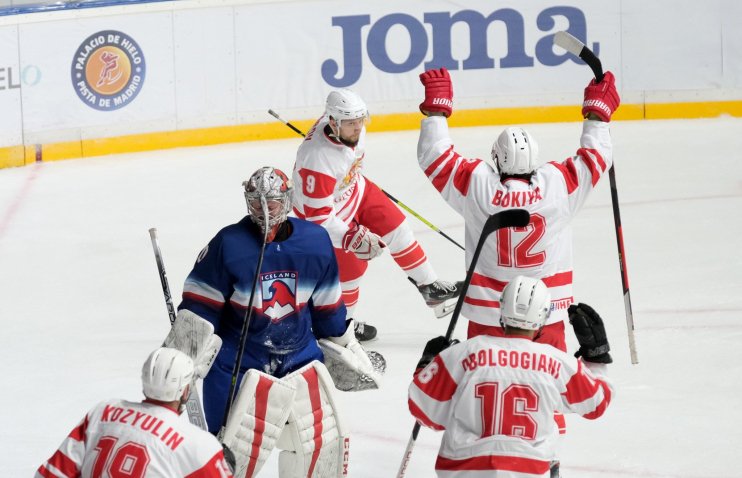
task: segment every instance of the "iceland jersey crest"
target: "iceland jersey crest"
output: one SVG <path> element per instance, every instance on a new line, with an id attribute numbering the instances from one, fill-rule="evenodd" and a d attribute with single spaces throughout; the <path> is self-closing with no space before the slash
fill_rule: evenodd
<path id="1" fill-rule="evenodd" d="M 297 310 L 296 298 L 297 272 L 294 271 L 262 272 L 261 277 L 262 296 L 263 300 L 262 307 L 263 314 L 269 317 L 272 323 L 278 323 L 289 315 L 295 313 Z"/>

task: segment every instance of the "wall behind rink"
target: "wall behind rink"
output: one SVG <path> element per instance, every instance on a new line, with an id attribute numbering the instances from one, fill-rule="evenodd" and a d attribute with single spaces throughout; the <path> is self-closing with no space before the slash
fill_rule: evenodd
<path id="1" fill-rule="evenodd" d="M 365 98 L 373 116 L 369 131 L 418 128 L 420 116 L 417 106 L 424 92 L 417 76 L 427 68 L 446 66 L 454 79 L 456 114 L 450 119 L 453 126 L 578 120 L 582 90 L 592 73 L 580 60 L 551 45 L 554 32 L 567 30 L 590 46 L 616 75 L 623 103 L 615 119 L 702 117 L 723 114 L 742 116 L 742 30 L 735 24 L 742 15 L 742 4 L 733 0 L 698 2 L 694 0 L 528 1 L 471 1 L 414 0 L 390 2 L 326 0 L 284 1 L 194 0 L 18 15 L 0 18 L 0 167 L 103 154 L 284 137 L 295 134 L 266 114 L 271 107 L 304 129 L 322 112 L 325 95 L 335 87 L 351 87 Z"/>

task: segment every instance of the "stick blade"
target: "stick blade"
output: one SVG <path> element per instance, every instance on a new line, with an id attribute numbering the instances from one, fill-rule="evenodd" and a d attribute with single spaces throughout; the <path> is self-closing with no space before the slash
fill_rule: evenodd
<path id="1" fill-rule="evenodd" d="M 558 31 L 554 36 L 553 40 L 554 44 L 561 47 L 571 53 L 579 57 L 585 45 L 579 40 L 572 35 L 565 31 Z"/>
<path id="2" fill-rule="evenodd" d="M 524 227 L 530 222 L 530 213 L 524 209 L 510 209 L 491 215 L 487 220 L 483 228 L 482 234 L 487 235 L 496 230 L 509 227 Z"/>

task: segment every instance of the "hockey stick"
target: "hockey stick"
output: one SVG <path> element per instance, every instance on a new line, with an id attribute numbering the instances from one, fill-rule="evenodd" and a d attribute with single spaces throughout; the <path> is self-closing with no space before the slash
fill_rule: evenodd
<path id="1" fill-rule="evenodd" d="M 156 261 L 166 305 L 171 325 L 172 326 L 176 318 L 175 308 L 173 304 L 165 267 L 158 241 L 157 232 L 157 228 L 150 228 L 149 232 Z M 190 422 L 202 429 L 207 430 L 207 426 L 197 387 L 193 383 L 191 389 L 186 405 L 187 414 Z"/>
<path id="2" fill-rule="evenodd" d="M 223 441 L 230 410 L 236 394 L 236 389 L 237 381 L 243 357 L 248 334 L 249 327 L 253 314 L 253 302 L 258 284 L 264 258 L 269 229 L 269 211 L 266 198 L 261 194 L 260 196 L 261 206 L 265 219 L 265 228 L 258 261 L 251 290 L 251 292 L 244 318 L 239 339 L 239 347 L 232 373 L 229 392 L 220 430 L 217 436 L 220 442 Z"/>
<path id="3" fill-rule="evenodd" d="M 614 223 L 618 251 L 618 255 L 622 284 L 629 344 L 632 364 L 638 364 L 638 359 L 634 334 L 634 325 L 628 278 L 627 268 L 620 215 L 614 164 L 609 168 L 609 176 Z M 566 31 L 558 31 L 554 37 L 554 43 L 582 59 L 590 67 L 594 74 L 597 83 L 601 82 L 604 76 L 601 62 L 597 56 L 584 44 Z"/>
<path id="4" fill-rule="evenodd" d="M 467 272 L 465 280 L 460 294 L 457 300 L 455 309 L 445 336 L 446 340 L 450 341 L 457 323 L 465 298 L 469 286 L 482 249 L 484 244 L 491 233 L 499 229 L 511 227 L 524 227 L 530 222 L 530 216 L 529 212 L 523 209 L 510 209 L 489 216 L 484 225 L 473 256 Z M 420 423 L 416 422 L 414 426 L 399 468 L 397 478 L 403 478 L 414 446 L 421 427 Z"/>
<path id="5" fill-rule="evenodd" d="M 383 189 L 381 189 L 386 196 L 400 207 L 412 215 L 424 224 L 451 242 L 462 250 L 466 250 L 463 246 L 442 231 L 399 200 Z M 295 132 L 303 137 L 307 136 L 295 126 L 281 117 L 273 110 L 269 108 L 268 113 L 284 124 Z"/>

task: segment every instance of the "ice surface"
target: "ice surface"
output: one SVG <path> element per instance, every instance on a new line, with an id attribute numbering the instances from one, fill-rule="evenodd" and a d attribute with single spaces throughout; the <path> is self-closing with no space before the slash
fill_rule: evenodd
<path id="1" fill-rule="evenodd" d="M 147 229 L 156 226 L 176 306 L 184 279 L 202 246 L 223 226 L 237 221 L 246 211 L 240 183 L 259 166 L 272 165 L 291 171 L 298 139 L 260 142 L 94 158 L 0 170 L 0 353 L 4 383 L 1 397 L 0 468 L 1 477 L 30 477 L 90 407 L 108 397 L 140 399 L 139 370 L 147 354 L 165 338 L 169 324 Z M 594 306 L 605 317 L 615 361 L 610 370 L 619 391 L 606 415 L 597 422 L 570 416 L 561 458 L 564 477 L 740 477 L 739 451 L 742 447 L 742 239 L 742 120 L 722 119 L 620 122 L 613 124 L 617 178 L 635 320 L 640 365 L 630 363 L 608 181 L 603 181 L 575 222 L 575 297 Z M 446 331 L 447 319 L 437 320 L 387 254 L 373 262 L 363 283 L 357 317 L 378 327 L 379 339 L 370 346 L 387 357 L 388 368 L 382 390 L 339 394 L 340 409 L 351 430 L 351 477 L 395 476 L 414 421 L 407 412 L 406 390 L 425 341 Z M 463 243 L 463 221 L 438 196 L 415 163 L 417 131 L 368 134 L 366 175 L 452 237 Z M 442 279 L 464 279 L 463 252 L 413 218 L 409 220 Z M 580 123 L 530 125 L 540 144 L 543 160 L 561 160 L 578 147 Z M 499 126 L 451 130 L 458 151 L 472 157 L 487 157 Z M 431 477 L 440 435 L 423 428 L 406 476 Z M 277 477 L 275 452 L 260 476 Z M 456 335 L 463 337 L 465 326 L 460 322 Z"/>

